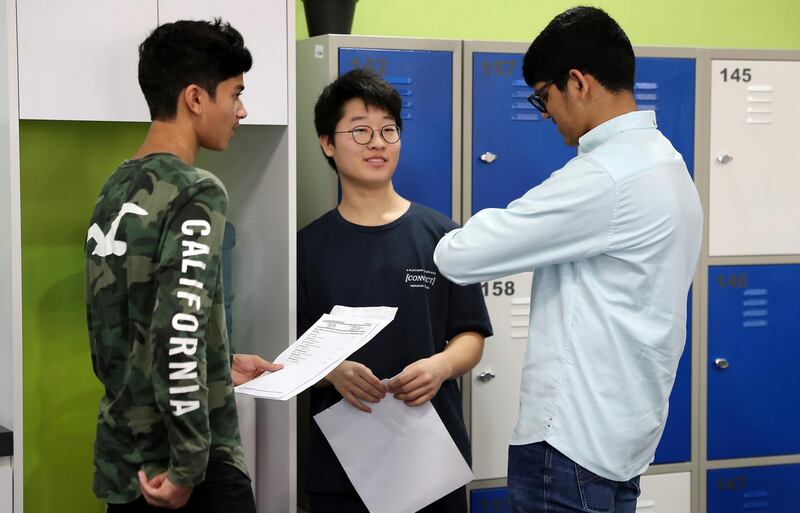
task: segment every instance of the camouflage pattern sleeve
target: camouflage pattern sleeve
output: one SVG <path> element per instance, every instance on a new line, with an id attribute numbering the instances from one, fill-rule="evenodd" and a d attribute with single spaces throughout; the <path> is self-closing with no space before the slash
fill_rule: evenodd
<path id="1" fill-rule="evenodd" d="M 211 443 L 211 432 L 209 420 L 208 351 L 220 349 L 206 345 L 206 331 L 220 271 L 221 250 L 227 204 L 226 192 L 212 181 L 207 180 L 184 191 L 177 199 L 166 223 L 159 246 L 159 259 L 156 267 L 157 293 L 150 333 L 153 355 L 151 372 L 156 404 L 167 428 L 170 455 L 168 479 L 177 485 L 193 486 L 203 481 Z"/>

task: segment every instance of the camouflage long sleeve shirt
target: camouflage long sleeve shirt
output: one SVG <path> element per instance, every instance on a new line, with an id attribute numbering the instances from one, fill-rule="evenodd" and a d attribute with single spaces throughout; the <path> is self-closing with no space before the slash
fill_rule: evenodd
<path id="1" fill-rule="evenodd" d="M 94 458 L 94 493 L 110 504 L 134 501 L 140 494 L 137 472 L 143 468 L 150 477 L 167 469 L 170 481 L 183 486 L 201 483 L 209 460 L 229 463 L 246 473 L 230 369 L 230 350 L 226 334 L 220 254 L 227 207 L 227 194 L 222 184 L 213 174 L 188 166 L 171 154 L 153 154 L 138 160 L 124 162 L 107 180 L 94 208 L 86 244 L 86 291 L 87 313 L 93 369 L 105 388 L 98 414 Z"/>

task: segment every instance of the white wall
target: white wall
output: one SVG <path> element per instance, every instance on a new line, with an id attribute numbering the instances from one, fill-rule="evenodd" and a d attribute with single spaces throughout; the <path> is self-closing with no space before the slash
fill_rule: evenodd
<path id="1" fill-rule="evenodd" d="M 8 38 L 0 38 L 0 101 L 0 153 L 0 424 L 11 429 L 13 425 L 13 401 L 12 386 L 13 382 L 12 347 L 12 324 L 11 251 L 12 246 L 11 229 L 11 195 L 9 113 L 9 79 L 8 75 L 9 65 Z M 6 2 L 3 2 L 0 12 L 0 25 L 3 29 L 0 34 L 7 35 L 7 21 Z"/>

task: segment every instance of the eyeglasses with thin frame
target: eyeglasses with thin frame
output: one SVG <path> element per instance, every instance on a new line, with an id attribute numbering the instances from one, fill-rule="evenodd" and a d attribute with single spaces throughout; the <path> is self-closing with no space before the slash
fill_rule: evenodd
<path id="1" fill-rule="evenodd" d="M 337 131 L 336 134 L 350 133 L 357 144 L 362 145 L 367 145 L 372 141 L 376 130 L 366 125 L 359 125 L 347 131 Z M 379 131 L 381 138 L 388 144 L 394 144 L 400 141 L 400 128 L 395 124 L 384 125 Z"/>
<path id="2" fill-rule="evenodd" d="M 547 113 L 547 110 L 544 99 L 540 95 L 545 92 L 545 90 L 556 82 L 556 80 L 552 80 L 547 82 L 541 87 L 533 92 L 527 99 L 531 105 L 541 113 L 543 114 Z"/>

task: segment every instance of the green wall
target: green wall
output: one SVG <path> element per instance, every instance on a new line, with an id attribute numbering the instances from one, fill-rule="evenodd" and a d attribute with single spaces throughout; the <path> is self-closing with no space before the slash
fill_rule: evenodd
<path id="1" fill-rule="evenodd" d="M 24 409 L 25 437 L 24 457 L 25 505 L 26 513 L 99 512 L 103 509 L 91 494 L 92 446 L 96 410 L 101 390 L 91 371 L 83 299 L 83 245 L 93 202 L 105 177 L 126 157 L 134 153 L 146 131 L 146 125 L 129 123 L 47 122 L 29 121 L 20 123 L 23 265 Z M 800 7 L 795 0 L 769 0 L 756 5 L 739 0 L 673 1 L 609 0 L 592 3 L 607 9 L 620 22 L 635 44 L 767 48 L 800 48 Z M 557 13 L 575 4 L 561 0 L 432 1 L 428 0 L 360 0 L 352 33 L 401 36 L 528 41 Z M 302 3 L 297 1 L 297 38 L 307 37 Z"/>
<path id="2" fill-rule="evenodd" d="M 529 41 L 559 12 L 581 3 L 603 8 L 618 21 L 635 45 L 657 45 L 747 48 L 800 48 L 800 3 L 796 0 L 767 0 L 759 2 L 735 0 L 596 0 L 589 2 L 557 0 L 362 0 L 357 3 L 352 33 L 362 35 L 406 36 L 415 37 L 490 40 Z M 308 36 L 302 0 L 296 0 L 297 38 L 302 39 Z"/>
<path id="3" fill-rule="evenodd" d="M 23 356 L 24 446 L 25 511 L 32 513 L 90 513 L 103 511 L 102 506 L 91 493 L 93 434 L 101 388 L 93 374 L 90 360 L 83 292 L 83 247 L 94 202 L 104 180 L 125 157 L 134 154 L 146 132 L 147 124 L 25 121 L 20 123 L 21 198 L 22 220 Z"/>

